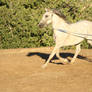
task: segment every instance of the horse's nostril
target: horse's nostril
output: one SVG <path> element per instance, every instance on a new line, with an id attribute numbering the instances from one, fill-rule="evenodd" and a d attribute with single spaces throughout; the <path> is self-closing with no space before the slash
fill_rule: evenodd
<path id="1" fill-rule="evenodd" d="M 44 25 L 41 23 L 37 25 L 40 27 L 41 29 Z"/>

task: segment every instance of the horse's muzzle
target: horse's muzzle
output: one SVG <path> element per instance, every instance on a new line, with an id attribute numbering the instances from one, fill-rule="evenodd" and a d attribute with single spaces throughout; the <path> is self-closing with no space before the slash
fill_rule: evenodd
<path id="1" fill-rule="evenodd" d="M 43 23 L 39 23 L 38 25 L 41 29 L 42 27 L 43 29 L 44 25 Z"/>

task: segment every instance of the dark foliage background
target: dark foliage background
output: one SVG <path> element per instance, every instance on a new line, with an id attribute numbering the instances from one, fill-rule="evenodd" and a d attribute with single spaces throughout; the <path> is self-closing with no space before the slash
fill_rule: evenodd
<path id="1" fill-rule="evenodd" d="M 92 1 L 90 0 L 0 0 L 0 47 L 1 49 L 12 48 L 25 48 L 34 47 L 49 46 L 53 46 L 54 44 L 53 38 L 52 36 L 53 34 L 51 26 L 45 27 L 47 28 L 39 29 L 38 24 L 42 16 L 45 11 L 44 8 L 54 8 L 58 10 L 64 14 L 67 18 L 67 20 L 73 23 L 79 20 L 85 19 L 92 20 Z M 86 41 L 82 42 L 82 47 L 85 48 L 90 48 L 90 46 L 89 46 Z"/>

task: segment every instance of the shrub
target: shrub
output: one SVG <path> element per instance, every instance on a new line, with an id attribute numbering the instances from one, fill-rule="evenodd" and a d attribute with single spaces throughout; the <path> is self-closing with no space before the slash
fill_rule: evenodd
<path id="1" fill-rule="evenodd" d="M 38 24 L 44 12 L 44 8 L 46 7 L 50 8 L 54 8 L 58 10 L 64 14 L 66 17 L 67 15 L 67 20 L 73 23 L 81 19 L 85 19 L 92 20 L 92 9 L 91 0 L 88 1 L 84 0 L 86 1 L 79 0 L 32 0 L 0 0 L 0 46 L 1 50 L 3 48 L 25 48 L 34 47 L 49 46 L 53 46 L 54 44 L 52 35 L 53 35 L 52 29 L 51 26 L 41 29 L 39 29 Z M 85 48 L 88 48 L 89 46 L 86 42 L 86 41 L 82 43 Z M 79 2 L 79 1 L 80 1 L 80 5 Z"/>

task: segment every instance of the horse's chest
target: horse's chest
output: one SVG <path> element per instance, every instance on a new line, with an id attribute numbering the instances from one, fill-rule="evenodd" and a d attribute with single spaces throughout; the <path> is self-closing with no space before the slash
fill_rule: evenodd
<path id="1" fill-rule="evenodd" d="M 55 41 L 60 41 L 58 40 L 62 41 L 66 38 L 67 34 L 59 31 L 58 30 L 54 32 L 53 37 Z"/>

